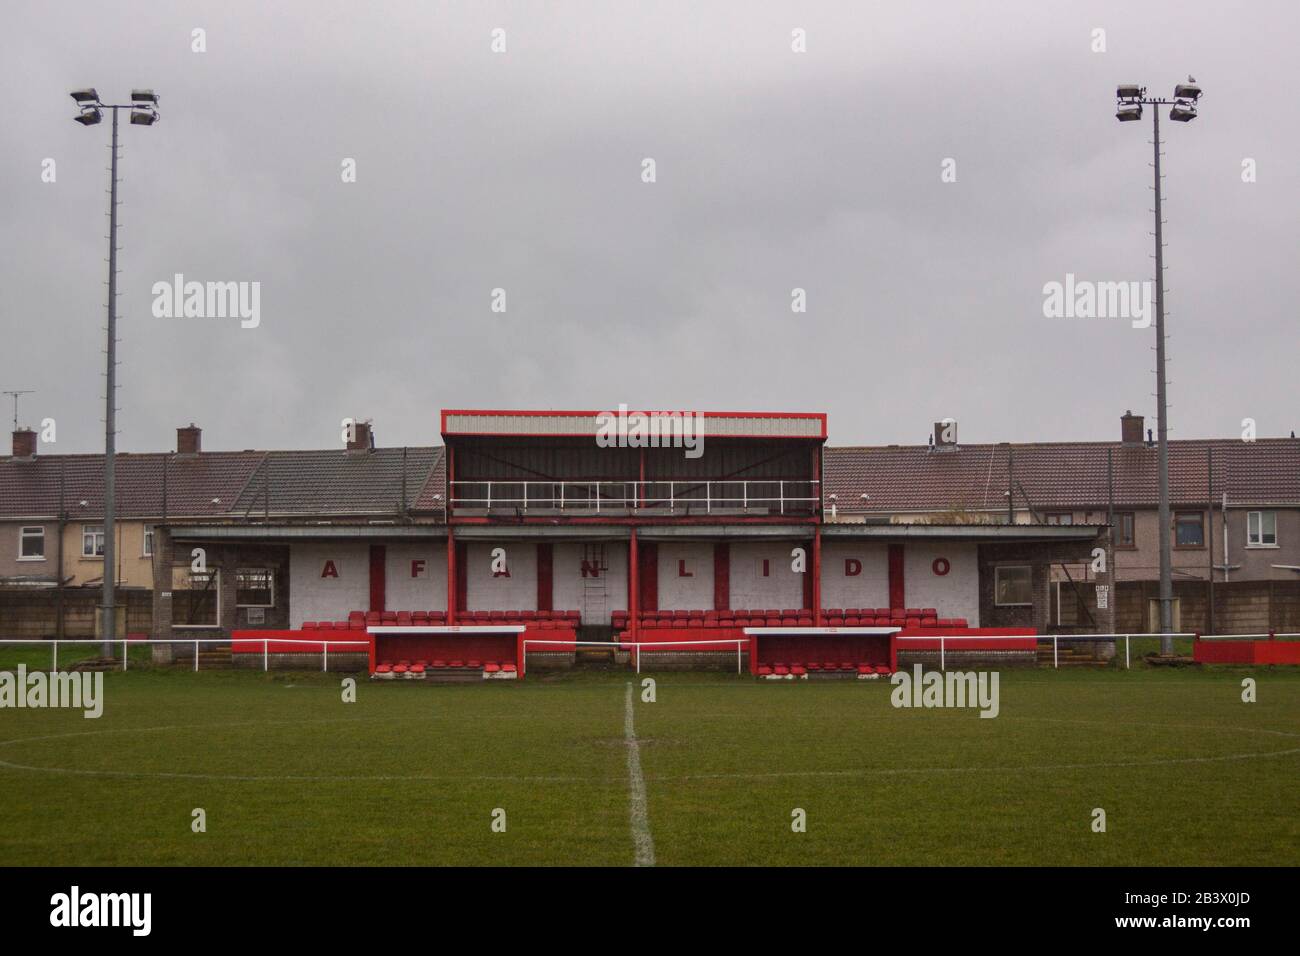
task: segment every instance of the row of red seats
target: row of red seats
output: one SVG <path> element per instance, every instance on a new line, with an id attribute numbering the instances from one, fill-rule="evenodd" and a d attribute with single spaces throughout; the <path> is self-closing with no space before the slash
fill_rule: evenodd
<path id="1" fill-rule="evenodd" d="M 734 610 L 724 611 L 664 611 L 647 612 L 639 617 L 641 629 L 699 627 L 703 628 L 768 627 L 813 627 L 815 618 L 810 610 L 785 610 L 757 611 Z M 849 627 L 866 626 L 910 628 L 966 628 L 967 620 L 963 618 L 938 618 L 936 608 L 912 609 L 829 609 L 823 612 L 822 626 Z M 626 611 L 615 611 L 610 618 L 615 631 L 627 630 L 630 618 Z"/>
<path id="2" fill-rule="evenodd" d="M 834 672 L 855 673 L 860 675 L 873 674 L 890 674 L 888 665 L 880 664 L 841 662 L 808 662 L 787 664 L 785 663 L 761 664 L 757 666 L 758 676 L 791 676 L 800 677 L 812 673 L 830 673 Z"/>
<path id="3" fill-rule="evenodd" d="M 580 620 L 580 612 L 576 610 L 463 610 L 456 613 L 459 621 L 487 621 L 494 622 L 548 620 Z M 349 613 L 349 621 L 361 620 L 369 624 L 398 625 L 427 621 L 445 622 L 447 614 L 446 610 L 415 611 L 353 611 Z"/>
<path id="4" fill-rule="evenodd" d="M 501 671 L 509 673 L 516 671 L 516 665 L 512 663 L 485 662 L 471 659 L 467 660 L 435 660 L 430 661 L 420 660 L 411 661 L 405 660 L 379 663 L 376 667 L 376 674 L 386 674 L 403 675 L 408 673 L 420 675 L 431 669 L 460 669 L 465 668 L 482 670 L 488 673 L 494 673 Z"/>

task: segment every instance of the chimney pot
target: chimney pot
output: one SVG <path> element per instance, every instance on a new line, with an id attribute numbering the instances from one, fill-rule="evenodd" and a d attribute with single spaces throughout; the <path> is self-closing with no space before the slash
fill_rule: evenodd
<path id="1" fill-rule="evenodd" d="M 37 434 L 34 430 L 27 428 L 18 428 L 12 432 L 12 453 L 14 458 L 33 458 L 36 454 Z"/>
<path id="2" fill-rule="evenodd" d="M 201 439 L 202 429 L 191 422 L 189 425 L 177 428 L 177 453 L 184 455 L 195 455 L 201 451 Z"/>
<path id="3" fill-rule="evenodd" d="M 1143 416 L 1133 414 L 1129 409 L 1121 418 L 1121 432 L 1122 444 L 1128 446 L 1136 446 L 1143 444 L 1144 422 Z"/>

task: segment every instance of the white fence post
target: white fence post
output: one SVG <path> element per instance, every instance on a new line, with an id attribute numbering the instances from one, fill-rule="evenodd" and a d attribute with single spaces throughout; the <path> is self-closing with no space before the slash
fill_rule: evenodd
<path id="1" fill-rule="evenodd" d="M 1053 651 L 1054 669 L 1059 669 L 1058 652 L 1058 639 L 1056 635 L 1053 635 Z"/>
<path id="2" fill-rule="evenodd" d="M 127 671 L 128 644 L 125 636 L 122 643 L 123 645 L 123 671 Z"/>
<path id="3" fill-rule="evenodd" d="M 323 651 L 323 666 L 322 668 L 323 672 L 327 672 L 328 668 L 328 646 L 329 642 L 325 641 L 322 645 Z"/>
<path id="4" fill-rule="evenodd" d="M 940 637 L 940 660 L 941 670 L 945 670 L 945 638 L 942 634 Z"/>
<path id="5" fill-rule="evenodd" d="M 196 638 L 194 641 L 194 670 L 196 673 L 199 669 L 199 642 Z"/>
<path id="6" fill-rule="evenodd" d="M 742 653 L 741 642 L 738 638 L 736 642 L 737 662 L 737 671 L 738 675 L 742 674 Z"/>
<path id="7" fill-rule="evenodd" d="M 52 670 L 57 672 L 58 668 L 58 641 L 57 639 L 53 641 L 53 655 Z"/>
<path id="8" fill-rule="evenodd" d="M 1125 654 L 1126 670 L 1131 669 L 1130 656 L 1130 644 L 1129 635 L 1124 635 L 1125 641 Z"/>
<path id="9" fill-rule="evenodd" d="M 269 640 L 264 638 L 263 640 L 264 646 L 264 672 L 269 672 Z"/>

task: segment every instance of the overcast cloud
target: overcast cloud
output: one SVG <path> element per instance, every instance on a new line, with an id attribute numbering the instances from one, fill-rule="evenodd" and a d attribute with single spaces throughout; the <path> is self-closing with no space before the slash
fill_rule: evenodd
<path id="1" fill-rule="evenodd" d="M 373 417 L 380 445 L 436 443 L 440 407 L 826 410 L 833 444 L 924 442 L 931 421 L 952 415 L 964 441 L 1116 439 L 1125 408 L 1154 416 L 1152 334 L 1122 319 L 1044 319 L 1042 285 L 1066 277 L 1136 281 L 1152 277 L 1150 123 L 1117 124 L 1112 90 L 1126 80 L 1166 95 L 1191 73 L 1207 91 L 1193 124 L 1165 123 L 1172 438 L 1238 435 L 1244 416 L 1257 419 L 1261 437 L 1300 428 L 1296 397 L 1300 115 L 1295 105 L 1297 4 L 1147 3 L 462 3 L 7 3 L 0 47 L 6 114 L 1 130 L 0 389 L 27 388 L 21 419 L 58 421 L 58 442 L 41 453 L 100 450 L 108 125 L 80 127 L 68 91 L 87 84 L 120 103 L 136 85 L 161 93 L 161 123 L 122 129 L 120 449 L 171 449 L 177 424 L 201 423 L 206 449 L 337 447 L 341 417 Z M 151 286 L 178 273 L 189 279 L 261 282 L 261 326 L 242 330 L 237 319 L 155 319 Z M 792 288 L 807 289 L 808 313 L 791 314 Z M 492 29 L 506 30 L 507 53 L 491 52 Z M 192 29 L 206 30 L 207 53 L 191 52 Z M 641 182 L 643 158 L 656 160 L 657 183 Z M 940 182 L 944 158 L 956 160 L 957 182 Z M 341 182 L 343 159 L 356 159 L 357 182 Z M 489 310 L 496 287 L 507 292 L 506 314 Z M 806 30 L 807 53 L 791 51 L 793 29 Z M 1257 183 L 1241 182 L 1245 158 L 1257 162 Z M 56 160 L 57 182 L 41 182 L 44 159 Z M 1094 27 L 1106 30 L 1106 53 L 1092 52 Z"/>

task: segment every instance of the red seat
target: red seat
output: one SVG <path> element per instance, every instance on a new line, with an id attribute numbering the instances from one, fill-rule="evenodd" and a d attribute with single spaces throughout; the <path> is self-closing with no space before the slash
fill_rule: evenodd
<path id="1" fill-rule="evenodd" d="M 317 622 L 305 622 L 301 625 L 303 630 L 315 630 L 319 628 Z"/>
<path id="2" fill-rule="evenodd" d="M 835 627 L 841 627 L 845 625 L 845 619 L 840 616 L 835 616 L 827 619 L 828 626 Z"/>
<path id="3" fill-rule="evenodd" d="M 839 664 L 839 669 L 846 671 L 851 671 L 855 669 L 855 665 L 850 662 L 843 662 Z"/>
<path id="4" fill-rule="evenodd" d="M 398 674 L 403 674 L 407 672 L 409 668 L 406 664 L 399 663 L 399 664 L 393 666 L 392 672 Z"/>
<path id="5" fill-rule="evenodd" d="M 459 660 L 452 660 L 448 662 L 448 667 L 453 668 L 463 668 L 465 665 L 463 661 Z"/>
<path id="6" fill-rule="evenodd" d="M 432 668 L 437 669 L 445 668 L 448 666 L 446 661 L 442 660 L 432 660 Z"/>
<path id="7" fill-rule="evenodd" d="M 410 671 L 412 673 L 419 674 L 423 674 L 425 671 L 425 665 L 421 663 L 416 663 L 411 666 Z"/>
<path id="8" fill-rule="evenodd" d="M 773 672 L 779 676 L 787 676 L 790 672 L 789 667 L 783 664 L 774 665 Z"/>
<path id="9" fill-rule="evenodd" d="M 760 664 L 757 668 L 757 673 L 761 676 L 768 676 L 772 674 L 773 670 L 771 666 L 764 664 Z"/>
<path id="10" fill-rule="evenodd" d="M 922 608 L 921 611 L 921 617 L 937 617 L 937 609 L 933 608 Z"/>
<path id="11" fill-rule="evenodd" d="M 889 666 L 884 664 L 875 665 L 875 672 L 879 674 L 888 674 L 891 672 Z"/>
<path id="12" fill-rule="evenodd" d="M 512 663 L 503 663 L 501 666 L 501 671 L 509 673 L 513 673 L 517 671 L 516 665 Z"/>
<path id="13" fill-rule="evenodd" d="M 964 628 L 968 627 L 966 618 L 954 618 L 951 623 L 952 627 L 957 628 Z"/>
<path id="14" fill-rule="evenodd" d="M 495 662 L 486 662 L 484 665 L 485 672 L 490 673 L 495 673 L 500 671 L 500 665 Z"/>
<path id="15" fill-rule="evenodd" d="M 829 672 L 835 672 L 838 668 L 838 664 L 834 662 L 826 662 L 822 664 L 822 670 Z"/>
<path id="16" fill-rule="evenodd" d="M 392 669 L 391 665 L 385 663 L 377 665 L 376 669 L 376 673 L 390 673 Z"/>
<path id="17" fill-rule="evenodd" d="M 810 662 L 806 665 L 807 671 L 820 671 L 822 668 L 822 664 L 815 662 Z"/>
<path id="18" fill-rule="evenodd" d="M 855 616 L 845 618 L 845 626 L 854 627 L 862 626 L 862 623 L 861 619 Z"/>
<path id="19" fill-rule="evenodd" d="M 790 668 L 790 673 L 794 676 L 802 676 L 806 675 L 807 671 L 805 667 L 794 663 Z"/>
<path id="20" fill-rule="evenodd" d="M 824 616 L 831 617 L 844 617 L 844 610 L 840 608 L 832 608 L 824 611 Z"/>
<path id="21" fill-rule="evenodd" d="M 872 665 L 866 664 L 858 664 L 857 670 L 859 674 L 867 674 L 874 673 L 874 669 Z"/>
<path id="22" fill-rule="evenodd" d="M 482 662 L 477 660 L 471 659 L 466 661 L 466 666 L 470 668 L 482 668 Z"/>
<path id="23" fill-rule="evenodd" d="M 916 617 L 907 617 L 905 626 L 909 628 L 918 628 L 921 624 L 920 618 Z"/>

